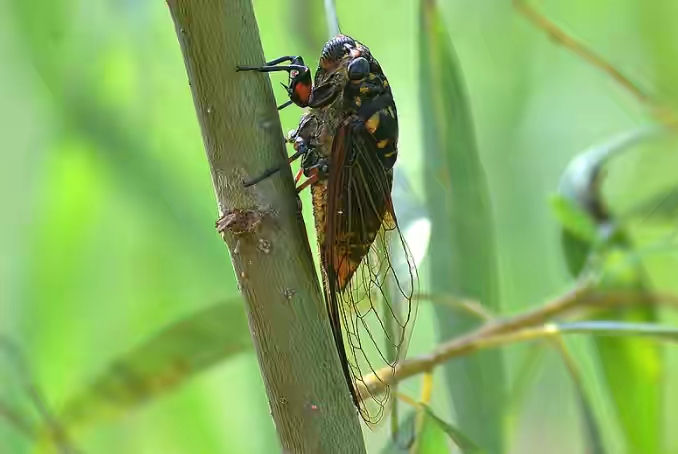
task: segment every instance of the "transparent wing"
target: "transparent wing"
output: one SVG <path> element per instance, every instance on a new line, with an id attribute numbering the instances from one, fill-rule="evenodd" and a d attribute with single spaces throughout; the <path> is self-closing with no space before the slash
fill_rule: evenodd
<path id="1" fill-rule="evenodd" d="M 377 425 L 388 412 L 390 392 L 360 398 L 354 383 L 363 381 L 363 376 L 375 373 L 385 365 L 394 370 L 399 361 L 405 356 L 417 309 L 414 295 L 417 278 L 415 262 L 399 229 L 391 197 L 393 172 L 382 165 L 375 139 L 359 125 L 345 124 L 336 133 L 333 142 L 327 198 L 327 221 L 321 253 L 328 309 L 338 347 L 343 349 L 344 370 L 355 401 L 365 422 L 371 426 Z M 407 265 L 394 268 L 397 259 Z"/>

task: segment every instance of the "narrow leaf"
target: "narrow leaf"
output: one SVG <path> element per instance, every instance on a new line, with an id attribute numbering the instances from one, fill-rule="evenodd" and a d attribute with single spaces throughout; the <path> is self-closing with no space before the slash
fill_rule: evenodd
<path id="1" fill-rule="evenodd" d="M 559 222 L 562 228 L 566 230 L 579 239 L 592 244 L 597 240 L 597 228 L 596 224 L 586 211 L 580 208 L 577 203 L 562 195 L 556 194 L 549 199 L 553 214 Z"/>
<path id="2" fill-rule="evenodd" d="M 425 159 L 427 201 L 432 224 L 430 257 L 431 293 L 436 294 L 450 294 L 481 301 L 492 312 L 499 312 L 497 259 L 489 193 L 475 137 L 474 127 L 460 66 L 435 2 L 422 0 L 420 6 L 419 52 L 421 57 L 419 79 Z M 445 365 L 446 383 L 453 401 L 460 429 L 474 439 L 483 442 L 483 447 L 493 454 L 504 452 L 505 374 L 501 351 L 480 352 Z M 480 321 L 463 310 L 437 305 L 435 309 L 440 341 L 448 340 L 477 326 Z"/>
<path id="3" fill-rule="evenodd" d="M 111 361 L 109 367 L 81 392 L 66 401 L 57 418 L 67 433 L 101 421 L 118 418 L 138 406 L 158 398 L 186 382 L 200 372 L 232 356 L 250 349 L 251 345 L 243 306 L 233 303 L 221 303 L 201 311 L 168 327 L 120 357 Z M 48 429 L 44 428 L 43 437 L 51 437 Z"/>
<path id="4" fill-rule="evenodd" d="M 410 450 L 410 454 L 436 454 L 449 451 L 448 437 L 441 427 L 426 409 L 422 407 L 418 414 L 417 431 L 415 441 Z"/>
<path id="5" fill-rule="evenodd" d="M 457 447 L 458 446 L 464 454 L 479 454 L 484 452 L 478 445 L 465 435 L 456 427 L 438 417 L 429 406 L 423 405 L 423 408 L 426 414 L 432 421 L 436 423 L 439 428 L 447 434 Z"/>

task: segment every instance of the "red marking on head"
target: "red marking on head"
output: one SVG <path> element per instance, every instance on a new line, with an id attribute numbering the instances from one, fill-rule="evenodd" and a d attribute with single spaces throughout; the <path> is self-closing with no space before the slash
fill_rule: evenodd
<path id="1" fill-rule="evenodd" d="M 294 86 L 294 91 L 297 97 L 303 102 L 307 104 L 310 98 L 311 92 L 311 88 L 310 84 L 305 84 L 299 83 Z"/>
<path id="2" fill-rule="evenodd" d="M 352 58 L 357 58 L 361 56 L 361 51 L 358 49 L 354 48 L 350 50 L 350 54 Z"/>

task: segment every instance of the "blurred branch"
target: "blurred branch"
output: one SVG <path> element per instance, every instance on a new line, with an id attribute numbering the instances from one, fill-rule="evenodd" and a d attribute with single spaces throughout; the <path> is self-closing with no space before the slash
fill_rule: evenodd
<path id="1" fill-rule="evenodd" d="M 375 395 L 385 390 L 386 386 L 416 375 L 427 372 L 451 359 L 463 356 L 481 350 L 518 342 L 547 337 L 562 332 L 581 332 L 586 329 L 584 322 L 570 324 L 568 329 L 552 324 L 536 327 L 555 317 L 577 310 L 637 304 L 663 304 L 678 309 L 678 296 L 670 294 L 660 294 L 649 292 L 627 291 L 597 291 L 589 284 L 583 284 L 538 308 L 502 320 L 492 321 L 469 333 L 444 343 L 428 354 L 411 358 L 403 362 L 395 370 L 385 367 L 365 377 L 359 385 L 361 396 Z M 605 331 L 605 327 L 599 326 L 592 329 L 601 332 Z"/>
<path id="2" fill-rule="evenodd" d="M 640 102 L 644 103 L 650 100 L 650 96 L 607 61 L 585 45 L 570 36 L 554 23 L 530 6 L 523 0 L 513 0 L 514 7 L 534 25 L 538 28 L 543 31 L 552 39 L 570 50 L 610 76 L 618 83 L 633 94 Z"/>
<path id="3" fill-rule="evenodd" d="M 461 309 L 481 320 L 489 321 L 495 318 L 493 312 L 479 302 L 474 300 L 462 298 L 458 298 L 446 295 L 437 295 L 420 293 L 416 297 L 421 300 L 426 300 L 436 304 L 445 305 L 454 308 Z"/>
<path id="4" fill-rule="evenodd" d="M 250 329 L 268 395 L 271 412 L 284 452 L 361 453 L 365 449 L 356 412 L 347 389 L 330 331 L 317 277 L 289 166 L 285 165 L 286 156 L 280 123 L 270 82 L 265 74 L 235 72 L 237 64 L 260 64 L 265 62 L 251 0 L 167 0 L 183 55 L 216 195 L 220 216 L 218 228 L 229 248 L 241 291 L 247 304 Z M 242 183 L 245 178 L 254 176 L 276 164 L 283 165 L 282 172 L 250 188 L 245 188 Z"/>

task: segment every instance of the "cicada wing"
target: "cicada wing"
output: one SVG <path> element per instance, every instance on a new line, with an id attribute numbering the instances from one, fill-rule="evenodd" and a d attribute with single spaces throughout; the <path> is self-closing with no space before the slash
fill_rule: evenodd
<path id="1" fill-rule="evenodd" d="M 387 386 L 385 393 L 360 397 L 356 387 L 366 375 L 375 374 L 384 367 L 394 368 L 404 358 L 416 315 L 416 301 L 413 297 L 417 278 L 414 260 L 399 229 L 391 198 L 392 169 L 386 169 L 380 159 L 374 138 L 365 130 L 350 124 L 344 124 L 334 135 L 327 193 L 326 227 L 321 249 L 321 259 L 326 289 L 328 309 L 334 330 L 343 329 L 343 335 L 335 335 L 335 340 L 342 337 L 344 345 L 337 347 L 345 349 L 342 360 L 346 361 L 345 370 L 352 394 L 364 421 L 371 427 L 376 426 L 388 412 L 391 395 Z M 406 258 L 407 266 L 397 272 L 393 265 L 396 253 Z"/>

